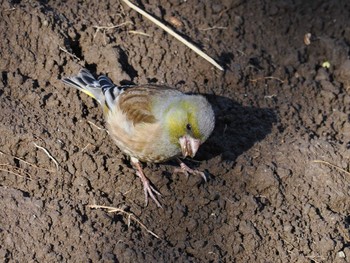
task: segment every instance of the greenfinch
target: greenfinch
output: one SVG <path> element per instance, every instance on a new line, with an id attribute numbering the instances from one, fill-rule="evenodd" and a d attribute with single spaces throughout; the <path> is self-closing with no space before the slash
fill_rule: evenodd
<path id="1" fill-rule="evenodd" d="M 180 168 L 175 171 L 187 174 L 199 174 L 205 179 L 204 173 L 191 169 L 178 159 L 178 157 L 194 157 L 200 145 L 207 140 L 214 128 L 215 120 L 213 109 L 205 97 L 198 95 L 189 95 L 166 86 L 152 84 L 129 86 L 115 86 L 110 79 L 104 75 L 100 76 L 96 79 L 87 69 L 82 69 L 77 76 L 64 78 L 63 82 L 74 87 L 92 97 L 103 107 L 107 127 L 110 135 L 122 152 L 129 156 L 134 167 L 143 184 L 146 206 L 148 202 L 148 197 L 152 198 L 159 208 L 161 205 L 155 196 L 160 194 L 151 184 L 142 169 L 140 162 L 163 162 L 176 157 L 180 162 Z"/>

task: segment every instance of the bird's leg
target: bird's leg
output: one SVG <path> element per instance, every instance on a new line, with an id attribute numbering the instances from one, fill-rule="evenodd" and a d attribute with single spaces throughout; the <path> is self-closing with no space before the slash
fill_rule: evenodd
<path id="1" fill-rule="evenodd" d="M 146 176 L 144 174 L 142 168 L 137 158 L 131 157 L 131 161 L 136 171 L 137 176 L 140 177 L 141 180 L 143 185 L 145 197 L 146 207 L 148 203 L 148 197 L 149 195 L 152 199 L 157 205 L 157 206 L 161 208 L 162 207 L 161 205 L 154 194 L 161 195 L 155 188 L 151 186 L 150 182 Z"/>
<path id="2" fill-rule="evenodd" d="M 188 174 L 199 175 L 203 178 L 206 183 L 207 181 L 207 179 L 204 172 L 203 172 L 189 168 L 187 165 L 178 158 L 177 159 L 180 165 L 180 168 L 175 168 L 174 173 L 181 173 L 185 175 L 187 177 L 190 175 Z"/>

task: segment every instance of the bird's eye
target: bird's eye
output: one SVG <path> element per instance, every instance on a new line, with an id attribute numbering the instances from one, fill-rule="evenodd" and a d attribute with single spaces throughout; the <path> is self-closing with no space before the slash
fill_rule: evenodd
<path id="1" fill-rule="evenodd" d="M 186 129 L 189 131 L 193 130 L 192 129 L 191 123 L 190 125 L 189 122 L 186 126 Z"/>

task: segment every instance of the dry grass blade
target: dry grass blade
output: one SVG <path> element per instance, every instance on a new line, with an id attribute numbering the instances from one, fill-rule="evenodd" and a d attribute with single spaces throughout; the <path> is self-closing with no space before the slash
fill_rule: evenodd
<path id="1" fill-rule="evenodd" d="M 129 24 L 134 24 L 130 21 L 128 21 L 121 23 L 121 24 L 109 26 L 93 26 L 93 29 L 94 27 L 97 31 L 102 30 L 114 29 L 117 28 L 128 25 Z"/>
<path id="2" fill-rule="evenodd" d="M 13 171 L 1 168 L 0 167 L 0 171 L 7 172 L 7 173 L 15 175 L 21 178 L 25 178 L 31 180 L 31 175 L 23 169 L 13 166 L 9 164 L 0 164 L 0 166 L 11 167 L 12 170 L 15 170 Z M 26 175 L 24 176 L 18 173 L 22 173 Z"/>
<path id="3" fill-rule="evenodd" d="M 136 34 L 144 36 L 151 37 L 151 35 L 144 32 L 132 30 L 127 31 L 132 34 Z"/>
<path id="4" fill-rule="evenodd" d="M 39 167 L 22 159 L 18 157 L 12 157 L 15 159 L 28 165 L 37 169 L 41 169 L 51 173 L 54 171 L 45 168 Z"/>
<path id="5" fill-rule="evenodd" d="M 89 143 L 80 151 L 83 152 L 92 144 Z"/>
<path id="6" fill-rule="evenodd" d="M 99 130 L 106 131 L 107 133 L 109 132 L 105 129 L 101 127 L 100 127 L 94 123 L 90 121 L 87 121 L 88 123 Z"/>
<path id="7" fill-rule="evenodd" d="M 38 166 L 23 159 L 16 156 L 14 156 L 10 154 L 6 153 L 2 151 L 0 151 L 0 153 L 11 157 L 21 162 L 23 162 L 23 163 L 35 168 L 38 169 L 44 170 L 51 173 L 55 171 L 50 170 L 45 168 L 39 167 Z"/>
<path id="8" fill-rule="evenodd" d="M 48 150 L 43 147 L 40 146 L 33 142 L 34 145 L 38 148 L 44 151 L 47 156 L 55 163 L 57 171 L 59 170 L 59 165 L 57 161 L 48 151 Z"/>
<path id="9" fill-rule="evenodd" d="M 59 49 L 66 53 L 70 56 L 74 58 L 75 59 L 77 59 L 80 63 L 81 59 L 80 58 L 66 50 L 66 49 L 60 46 L 59 45 Z"/>
<path id="10" fill-rule="evenodd" d="M 198 29 L 201 31 L 207 31 L 217 29 L 222 30 L 226 30 L 227 28 L 228 27 L 218 26 L 212 26 L 214 27 L 202 28 Z"/>
<path id="11" fill-rule="evenodd" d="M 285 81 L 280 79 L 276 77 L 270 76 L 266 77 L 264 77 L 255 79 L 251 79 L 248 81 L 255 82 L 256 82 L 260 80 L 265 80 L 269 79 L 276 80 L 282 83 L 286 82 Z"/>
<path id="12" fill-rule="evenodd" d="M 17 176 L 22 178 L 25 177 L 21 175 L 12 171 L 0 168 L 0 171 L 6 172 Z"/>
<path id="13" fill-rule="evenodd" d="M 224 69 L 213 59 L 202 51 L 197 47 L 185 39 L 170 28 L 165 25 L 155 18 L 129 1 L 127 0 L 121 0 L 131 8 L 145 17 L 161 28 L 174 37 L 191 49 L 206 60 L 219 69 L 223 71 Z"/>
<path id="14" fill-rule="evenodd" d="M 121 23 L 122 24 L 107 26 L 94 26 L 92 27 L 96 29 L 96 31 L 94 35 L 94 40 L 96 37 L 98 32 L 102 31 L 103 33 L 104 38 L 106 37 L 105 35 L 106 31 L 113 29 L 119 28 L 123 26 L 125 26 L 129 24 L 134 24 L 130 21 L 128 21 Z"/>
<path id="15" fill-rule="evenodd" d="M 143 228 L 150 234 L 157 238 L 158 239 L 160 239 L 160 237 L 146 227 L 141 221 L 137 219 L 135 215 L 132 213 L 127 212 L 122 209 L 108 206 L 98 205 L 88 205 L 89 208 L 96 209 L 106 209 L 108 213 L 120 213 L 126 216 L 128 220 L 128 227 L 130 224 L 130 220 L 133 220 Z"/>
<path id="16" fill-rule="evenodd" d="M 312 162 L 317 163 L 321 163 L 337 169 L 342 172 L 346 173 L 346 174 L 350 175 L 350 172 L 345 170 L 340 167 L 330 163 L 326 161 L 320 160 L 315 160 Z"/>

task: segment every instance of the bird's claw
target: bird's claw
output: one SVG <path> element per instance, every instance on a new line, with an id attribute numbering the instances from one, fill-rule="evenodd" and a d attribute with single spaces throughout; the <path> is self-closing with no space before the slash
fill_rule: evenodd
<path id="1" fill-rule="evenodd" d="M 160 196 L 161 196 L 160 192 L 157 191 L 150 183 L 150 182 L 144 174 L 139 163 L 135 163 L 137 169 L 136 174 L 140 178 L 143 185 L 143 188 L 145 197 L 145 201 L 146 207 L 148 204 L 148 197 L 150 196 L 151 198 L 156 204 L 159 208 L 163 208 L 162 207 L 160 203 L 157 199 L 154 193 Z"/>
<path id="2" fill-rule="evenodd" d="M 143 185 L 145 197 L 145 201 L 146 207 L 148 204 L 148 197 L 150 196 L 153 201 L 155 202 L 158 207 L 162 208 L 161 204 L 160 203 L 157 199 L 154 193 L 160 196 L 162 195 L 152 186 L 150 184 L 149 180 L 142 180 L 142 178 L 141 178 Z"/>
<path id="3" fill-rule="evenodd" d="M 180 173 L 184 174 L 188 179 L 189 175 L 189 174 L 198 175 L 199 175 L 203 178 L 206 183 L 207 181 L 207 179 L 204 172 L 192 169 L 188 167 L 185 163 L 181 162 L 180 163 L 180 168 L 175 168 L 173 172 L 177 174 Z"/>

